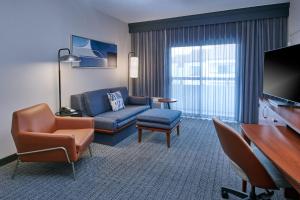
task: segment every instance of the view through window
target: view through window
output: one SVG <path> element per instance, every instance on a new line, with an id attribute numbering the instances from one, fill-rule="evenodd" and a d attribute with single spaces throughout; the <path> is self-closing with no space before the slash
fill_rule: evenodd
<path id="1" fill-rule="evenodd" d="M 236 44 L 221 44 L 217 45 L 192 46 L 182 47 L 171 47 L 171 96 L 179 100 L 174 106 L 175 109 L 182 110 L 185 115 L 189 116 L 209 118 L 213 116 L 217 116 L 223 119 L 232 120 L 236 120 L 237 101 L 236 98 L 237 79 L 236 71 Z"/>

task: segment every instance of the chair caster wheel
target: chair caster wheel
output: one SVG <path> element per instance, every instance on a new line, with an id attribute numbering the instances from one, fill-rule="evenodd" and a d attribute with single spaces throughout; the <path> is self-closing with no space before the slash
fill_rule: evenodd
<path id="1" fill-rule="evenodd" d="M 221 191 L 221 195 L 223 199 L 228 199 L 229 197 L 228 192 L 224 191 Z"/>

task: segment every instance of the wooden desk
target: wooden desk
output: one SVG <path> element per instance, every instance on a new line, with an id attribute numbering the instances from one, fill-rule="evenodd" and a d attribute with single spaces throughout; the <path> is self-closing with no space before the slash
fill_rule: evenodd
<path id="1" fill-rule="evenodd" d="M 257 125 L 255 124 L 245 124 L 241 126 L 242 130 L 243 137 L 249 142 L 253 142 L 270 160 L 274 163 L 283 174 L 289 182 L 297 191 L 300 195 L 300 135 L 292 130 L 284 126 Z"/>
<path id="2" fill-rule="evenodd" d="M 277 107 L 272 105 L 266 101 L 265 101 L 268 107 L 276 113 L 284 122 L 285 123 L 300 134 L 300 110 L 299 108 L 285 107 Z"/>

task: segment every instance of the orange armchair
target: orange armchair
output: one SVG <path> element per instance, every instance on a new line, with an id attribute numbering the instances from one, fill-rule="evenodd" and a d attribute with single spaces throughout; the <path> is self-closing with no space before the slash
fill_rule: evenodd
<path id="1" fill-rule="evenodd" d="M 23 162 L 67 162 L 72 165 L 73 175 L 75 180 L 75 172 L 74 163 L 79 159 L 81 154 L 88 148 L 91 156 L 92 156 L 90 145 L 94 138 L 94 122 L 93 118 L 58 117 L 53 114 L 47 104 L 40 104 L 17 111 L 13 113 L 12 126 L 12 134 L 17 150 L 18 160 L 12 176 L 13 179 L 20 161 Z"/>

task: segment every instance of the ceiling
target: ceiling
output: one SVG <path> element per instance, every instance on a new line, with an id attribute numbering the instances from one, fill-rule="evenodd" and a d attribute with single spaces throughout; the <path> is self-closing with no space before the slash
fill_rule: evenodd
<path id="1" fill-rule="evenodd" d="M 289 2 L 289 0 L 80 0 L 85 3 L 86 3 L 100 11 L 106 14 L 116 18 L 127 23 L 146 21 L 183 16 L 189 15 L 206 13 L 233 9 L 249 7 L 264 5 L 280 3 Z"/>

